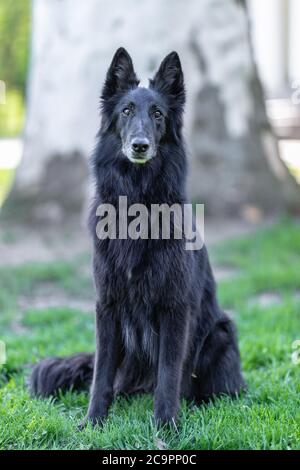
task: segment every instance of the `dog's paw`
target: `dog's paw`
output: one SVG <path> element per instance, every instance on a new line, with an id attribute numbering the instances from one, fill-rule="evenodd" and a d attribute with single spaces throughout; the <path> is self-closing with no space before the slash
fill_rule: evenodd
<path id="1" fill-rule="evenodd" d="M 157 399 L 155 402 L 154 411 L 154 422 L 157 427 L 162 427 L 167 426 L 172 428 L 176 428 L 176 420 L 178 409 L 178 403 L 171 403 L 164 400 Z"/>
<path id="2" fill-rule="evenodd" d="M 154 422 L 157 428 L 162 428 L 166 427 L 167 428 L 171 428 L 177 430 L 176 421 L 176 416 L 172 415 L 171 414 L 162 412 L 158 413 L 156 412 L 154 415 Z"/>
<path id="3" fill-rule="evenodd" d="M 106 416 L 93 416 L 87 415 L 80 423 L 78 426 L 78 430 L 81 431 L 90 423 L 93 427 L 98 426 L 102 427 L 106 419 Z"/>

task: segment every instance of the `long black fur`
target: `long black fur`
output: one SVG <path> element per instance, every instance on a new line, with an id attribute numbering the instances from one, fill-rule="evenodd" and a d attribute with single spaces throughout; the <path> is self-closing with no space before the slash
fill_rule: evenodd
<path id="1" fill-rule="evenodd" d="M 199 403 L 222 394 L 236 396 L 244 387 L 234 324 L 218 305 L 215 284 L 205 246 L 199 251 L 187 251 L 183 240 L 99 239 L 96 234 L 97 222 L 96 209 L 100 203 L 109 203 L 117 207 L 119 195 L 128 196 L 128 204 L 143 203 L 149 208 L 151 204 L 186 204 L 186 155 L 182 135 L 182 120 L 185 97 L 183 75 L 178 55 L 174 51 L 165 58 L 148 89 L 139 87 L 130 56 L 122 47 L 116 53 L 108 71 L 102 94 L 102 121 L 98 143 L 93 160 L 93 169 L 96 185 L 95 198 L 91 209 L 89 222 L 94 248 L 93 261 L 96 292 L 96 355 L 82 354 L 67 358 L 46 359 L 35 366 L 31 378 L 31 390 L 35 395 L 46 396 L 54 394 L 60 389 L 79 389 L 91 385 L 90 403 L 86 419 L 98 424 L 105 418 L 114 396 L 119 393 L 130 395 L 139 392 L 155 393 L 154 415 L 158 424 L 175 420 L 181 396 Z M 141 139 L 149 144 L 146 157 L 150 155 L 149 160 L 143 166 L 128 160 L 128 144 L 135 139 Z M 133 157 L 140 158 L 135 152 Z"/>

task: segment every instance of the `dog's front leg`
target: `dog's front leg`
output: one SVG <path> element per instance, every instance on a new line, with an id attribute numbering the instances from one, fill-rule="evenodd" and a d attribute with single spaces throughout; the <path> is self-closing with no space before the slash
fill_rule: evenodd
<path id="1" fill-rule="evenodd" d="M 175 421 L 179 406 L 180 394 L 180 388 L 182 377 L 183 365 L 186 353 L 187 334 L 189 326 L 189 312 L 179 312 L 173 311 L 166 311 L 161 314 L 159 334 L 159 356 L 157 376 L 157 382 L 154 400 L 154 416 L 157 424 L 161 425 Z"/>
<path id="2" fill-rule="evenodd" d="M 113 399 L 113 388 L 114 380 L 117 368 L 120 362 L 120 347 L 121 343 L 120 334 L 118 323 L 115 318 L 114 313 L 110 308 L 106 308 L 97 303 L 96 308 L 96 350 L 93 374 L 93 378 L 90 395 L 90 400 L 87 415 L 81 426 L 82 428 L 89 420 L 94 424 L 101 424 L 107 416 L 109 407 Z"/>

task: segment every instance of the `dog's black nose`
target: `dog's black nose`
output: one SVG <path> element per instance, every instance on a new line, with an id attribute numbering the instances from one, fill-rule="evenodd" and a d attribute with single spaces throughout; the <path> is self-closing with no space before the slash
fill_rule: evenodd
<path id="1" fill-rule="evenodd" d="M 132 143 L 132 148 L 134 152 L 139 153 L 141 154 L 146 153 L 149 148 L 149 143 L 148 139 L 144 138 L 145 139 L 138 138 L 140 139 L 134 139 Z"/>

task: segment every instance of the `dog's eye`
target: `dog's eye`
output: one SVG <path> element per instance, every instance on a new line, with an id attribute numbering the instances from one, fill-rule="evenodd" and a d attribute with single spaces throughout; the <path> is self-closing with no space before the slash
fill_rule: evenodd
<path id="1" fill-rule="evenodd" d="M 122 112 L 123 115 L 128 116 L 132 113 L 131 112 L 130 108 L 127 107 L 123 109 Z"/>
<path id="2" fill-rule="evenodd" d="M 162 117 L 162 113 L 158 110 L 157 109 L 154 113 L 155 120 L 156 119 L 158 119 Z"/>

